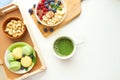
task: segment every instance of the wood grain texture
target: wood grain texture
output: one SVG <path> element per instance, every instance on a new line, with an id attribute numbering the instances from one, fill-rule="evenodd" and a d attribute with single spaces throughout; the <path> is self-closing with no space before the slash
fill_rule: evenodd
<path id="1" fill-rule="evenodd" d="M 56 31 L 60 28 L 65 26 L 66 24 L 70 22 L 75 18 L 80 15 L 81 11 L 81 0 L 74 0 L 76 1 L 72 0 L 64 0 L 66 5 L 67 10 L 67 14 L 64 20 L 60 25 L 53 27 L 54 31 Z M 38 28 L 45 38 L 46 37 L 47 37 L 53 33 L 55 32 L 50 32 L 50 28 L 52 27 L 47 27 L 41 24 L 39 24 L 35 16 L 35 11 L 31 16 Z M 46 32 L 44 32 L 44 28 L 47 28 L 48 31 Z M 34 7 L 33 10 L 34 12 Z"/>
<path id="2" fill-rule="evenodd" d="M 1 65 L 4 69 L 5 73 L 8 78 L 7 80 L 16 80 L 22 78 L 22 76 L 27 77 L 33 75 L 33 73 L 36 73 L 44 68 L 42 68 L 43 66 L 41 60 L 37 54 L 37 61 L 33 68 L 28 73 L 27 71 L 27 75 L 21 74 L 16 74 L 12 72 L 9 70 L 8 69 L 5 63 L 4 58 L 4 54 L 6 50 L 8 47 L 9 46 L 13 43 L 18 42 L 25 42 L 29 44 L 34 48 L 34 44 L 33 43 L 30 35 L 28 31 L 26 33 L 24 36 L 24 37 L 21 38 L 16 40 L 8 39 L 10 38 L 6 37 L 2 30 L 2 27 L 3 23 L 7 18 L 12 17 L 17 17 L 23 20 L 21 13 L 18 7 L 17 6 L 16 10 L 14 10 L 6 14 L 1 18 L 0 19 L 0 27 L 1 25 L 0 30 L 0 67 Z"/>

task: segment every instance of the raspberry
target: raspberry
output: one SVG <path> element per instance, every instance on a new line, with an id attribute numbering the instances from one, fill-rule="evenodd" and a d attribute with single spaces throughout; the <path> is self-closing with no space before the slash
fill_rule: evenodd
<path id="1" fill-rule="evenodd" d="M 43 10 L 44 6 L 39 7 Z"/>
<path id="2" fill-rule="evenodd" d="M 41 7 L 41 4 L 38 4 L 38 7 Z"/>
<path id="3" fill-rule="evenodd" d="M 41 3 L 41 6 L 44 6 L 44 3 Z"/>
<path id="4" fill-rule="evenodd" d="M 37 14 L 38 15 L 39 15 L 38 11 Z"/>
<path id="5" fill-rule="evenodd" d="M 44 13 L 46 10 L 46 8 L 43 8 Z"/>
<path id="6" fill-rule="evenodd" d="M 43 20 L 43 17 L 41 15 L 39 19 L 42 20 Z"/>
<path id="7" fill-rule="evenodd" d="M 38 10 L 41 8 L 37 7 L 37 11 Z"/>
<path id="8" fill-rule="evenodd" d="M 48 8 L 49 6 L 49 4 L 45 4 L 45 7 Z"/>
<path id="9" fill-rule="evenodd" d="M 42 16 L 46 15 L 44 14 L 46 13 L 42 13 Z"/>
<path id="10" fill-rule="evenodd" d="M 46 7 L 45 12 L 48 12 L 48 9 Z"/>
<path id="11" fill-rule="evenodd" d="M 46 2 L 44 1 L 46 0 L 42 0 L 42 3 Z"/>

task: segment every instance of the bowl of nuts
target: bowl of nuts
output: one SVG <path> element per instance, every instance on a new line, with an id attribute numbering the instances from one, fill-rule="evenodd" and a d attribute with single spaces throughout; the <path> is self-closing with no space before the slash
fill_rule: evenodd
<path id="1" fill-rule="evenodd" d="M 35 15 L 38 21 L 42 24 L 46 26 L 50 26 L 50 27 L 59 25 L 61 23 L 63 23 L 61 22 L 65 19 L 66 13 L 66 6 L 64 1 L 62 0 L 39 0 L 39 1 L 35 9 Z"/>
<path id="2" fill-rule="evenodd" d="M 11 39 L 17 39 L 23 37 L 23 35 L 24 35 L 26 31 L 26 27 L 22 20 L 20 18 L 16 17 L 12 17 L 8 18 L 4 21 L 3 26 L 2 28 L 4 33 L 5 33 L 5 35 Z"/>

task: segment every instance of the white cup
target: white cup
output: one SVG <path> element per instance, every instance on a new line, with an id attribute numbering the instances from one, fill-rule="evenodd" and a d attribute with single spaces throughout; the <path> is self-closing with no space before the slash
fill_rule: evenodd
<path id="1" fill-rule="evenodd" d="M 71 58 L 74 54 L 76 50 L 76 47 L 75 40 L 67 36 L 60 36 L 62 37 L 58 37 L 53 43 L 53 47 L 54 53 L 53 54 L 58 58 L 63 60 Z M 58 52 L 56 52 L 55 45 L 57 40 L 61 40 L 62 39 L 67 39 L 72 42 L 73 48 L 72 52 L 68 55 L 64 56 L 66 55 L 62 55 L 60 52 L 58 55 Z M 61 55 L 59 55 L 60 53 Z M 63 52 L 63 54 L 64 54 L 64 53 Z"/>

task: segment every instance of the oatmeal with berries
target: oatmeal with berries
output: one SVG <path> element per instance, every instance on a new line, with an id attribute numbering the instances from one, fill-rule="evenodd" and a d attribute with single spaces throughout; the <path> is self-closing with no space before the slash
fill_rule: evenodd
<path id="1" fill-rule="evenodd" d="M 54 26 L 62 22 L 65 16 L 65 7 L 62 0 L 41 0 L 40 2 L 39 0 L 38 6 L 37 4 L 36 11 L 37 19 L 43 24 L 47 26 Z"/>

